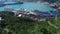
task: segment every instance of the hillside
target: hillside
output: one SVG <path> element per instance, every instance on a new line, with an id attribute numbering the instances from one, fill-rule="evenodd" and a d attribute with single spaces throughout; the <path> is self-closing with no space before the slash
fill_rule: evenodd
<path id="1" fill-rule="evenodd" d="M 60 18 L 54 19 L 46 19 L 46 21 L 36 21 L 26 17 L 20 17 L 14 16 L 10 14 L 6 13 L 8 14 L 4 13 L 6 14 L 0 14 L 0 17 L 3 17 L 4 20 L 1 20 L 0 23 L 0 34 L 60 34 Z"/>

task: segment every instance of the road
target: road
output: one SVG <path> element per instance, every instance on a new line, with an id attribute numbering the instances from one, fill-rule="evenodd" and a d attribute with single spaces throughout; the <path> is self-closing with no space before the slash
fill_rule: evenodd
<path id="1" fill-rule="evenodd" d="M 55 28 L 57 29 L 60 28 L 50 22 L 49 20 L 48 23 L 49 25 L 54 27 Z"/>

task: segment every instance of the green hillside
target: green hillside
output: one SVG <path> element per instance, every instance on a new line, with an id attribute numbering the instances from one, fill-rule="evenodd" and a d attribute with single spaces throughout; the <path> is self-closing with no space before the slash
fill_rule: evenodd
<path id="1" fill-rule="evenodd" d="M 60 34 L 60 18 L 52 19 L 46 19 L 46 21 L 36 21 L 26 17 L 19 17 L 8 14 L 0 14 L 0 17 L 3 17 L 4 19 L 5 20 L 1 20 L 0 23 L 0 34 Z"/>

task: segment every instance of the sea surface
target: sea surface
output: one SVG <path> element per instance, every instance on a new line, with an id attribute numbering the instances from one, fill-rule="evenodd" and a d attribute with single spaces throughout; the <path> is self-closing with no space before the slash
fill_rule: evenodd
<path id="1" fill-rule="evenodd" d="M 44 11 L 44 12 L 53 10 L 53 8 L 47 5 L 42 4 L 38 3 L 26 2 L 25 2 L 22 4 L 11 5 L 5 5 L 7 6 L 0 7 L 0 11 L 4 11 L 5 10 L 3 9 L 8 7 L 14 9 L 14 10 L 19 9 L 26 9 L 27 11 L 31 11 L 35 10 Z M 7 4 L 8 4 L 8 3 L 7 2 Z"/>

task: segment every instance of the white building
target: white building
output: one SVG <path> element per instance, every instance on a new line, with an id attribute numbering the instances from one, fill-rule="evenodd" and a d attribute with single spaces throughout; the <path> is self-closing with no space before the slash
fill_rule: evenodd
<path id="1" fill-rule="evenodd" d="M 0 17 L 0 20 L 2 20 L 2 17 Z"/>
<path id="2" fill-rule="evenodd" d="M 22 15 L 23 14 L 19 14 L 18 17 L 21 17 Z"/>

